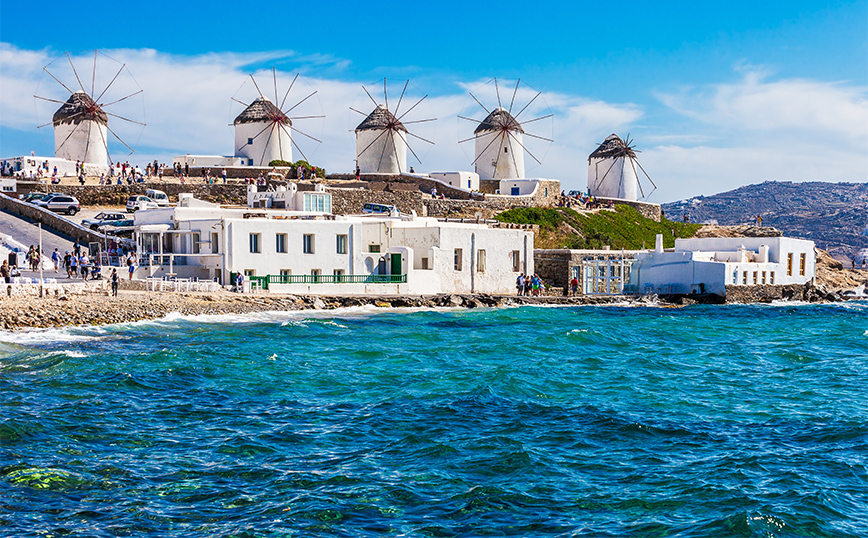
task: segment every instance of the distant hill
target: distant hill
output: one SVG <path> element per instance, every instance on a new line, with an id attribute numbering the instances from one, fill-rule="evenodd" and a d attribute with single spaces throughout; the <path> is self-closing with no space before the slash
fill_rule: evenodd
<path id="1" fill-rule="evenodd" d="M 772 226 L 779 229 L 787 236 L 814 240 L 818 247 L 828 251 L 840 259 L 851 259 L 860 249 L 868 248 L 868 183 L 835 183 L 815 182 L 799 183 L 770 181 L 759 184 L 745 186 L 734 190 L 710 196 L 702 196 L 661 205 L 668 219 L 681 220 L 685 212 L 689 214 L 691 222 L 716 222 L 721 225 L 756 224 L 756 215 L 763 216 L 763 226 Z"/>

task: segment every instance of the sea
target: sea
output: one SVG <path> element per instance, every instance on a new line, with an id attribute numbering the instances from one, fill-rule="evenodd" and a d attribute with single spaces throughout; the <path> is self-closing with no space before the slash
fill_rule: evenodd
<path id="1" fill-rule="evenodd" d="M 119 536 L 250 537 L 328 536 L 849 537 L 868 537 L 868 301 L 835 304 L 697 305 L 680 308 L 657 306 L 510 307 L 485 309 L 391 309 L 375 308 L 167 318 L 119 325 L 0 332 L 0 536 Z"/>

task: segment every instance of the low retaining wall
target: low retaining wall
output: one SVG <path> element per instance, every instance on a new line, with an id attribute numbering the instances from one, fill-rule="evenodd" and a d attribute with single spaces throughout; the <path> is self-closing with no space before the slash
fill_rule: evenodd
<path id="1" fill-rule="evenodd" d="M 596 197 L 596 200 L 605 204 L 610 202 L 616 205 L 625 205 L 633 208 L 641 215 L 660 223 L 662 214 L 660 205 L 646 202 L 619 199 L 617 198 L 610 198 Z"/>
<path id="2" fill-rule="evenodd" d="M 46 209 L 0 194 L 0 210 L 4 210 L 42 224 L 47 227 L 71 238 L 86 246 L 90 242 L 96 242 L 103 243 L 105 239 L 104 235 L 86 228 L 60 215 Z"/>
<path id="3" fill-rule="evenodd" d="M 207 184 L 195 179 L 183 184 L 175 183 L 154 182 L 118 185 L 52 185 L 44 184 L 34 189 L 41 192 L 60 192 L 75 196 L 83 206 L 124 206 L 131 195 L 144 195 L 148 189 L 155 189 L 163 191 L 169 196 L 170 202 L 177 202 L 177 194 L 182 193 L 193 193 L 196 198 L 215 203 L 247 205 L 247 185 L 243 183 Z"/>

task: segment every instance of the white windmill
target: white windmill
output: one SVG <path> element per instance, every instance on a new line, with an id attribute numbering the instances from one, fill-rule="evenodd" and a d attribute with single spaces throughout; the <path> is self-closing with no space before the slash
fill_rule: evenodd
<path id="1" fill-rule="evenodd" d="M 378 103 L 363 85 L 363 89 L 376 107 L 369 115 L 350 106 L 350 109 L 367 117 L 354 129 L 356 140 L 356 161 L 361 173 L 384 174 L 401 174 L 407 171 L 407 151 L 410 151 L 420 164 L 421 160 L 408 141 L 409 136 L 413 137 L 433 145 L 433 142 L 409 131 L 405 125 L 436 121 L 436 118 L 401 121 L 404 117 L 416 108 L 428 95 L 423 96 L 401 114 L 400 108 L 409 84 L 409 79 L 405 84 L 393 113 L 389 108 L 386 81 L 384 77 L 383 84 L 385 105 Z"/>
<path id="2" fill-rule="evenodd" d="M 517 114 L 511 114 L 519 90 L 520 78 L 516 83 L 508 108 L 504 107 L 501 101 L 497 79 L 493 80 L 498 107 L 487 108 L 472 92 L 469 92 L 474 101 L 487 113 L 486 119 L 480 120 L 459 115 L 459 118 L 477 123 L 473 137 L 458 141 L 462 143 L 475 140 L 475 147 L 473 164 L 480 179 L 518 179 L 525 178 L 525 166 L 524 155 L 526 151 L 538 164 L 542 163 L 527 147 L 524 140 L 525 136 L 551 143 L 554 139 L 529 133 L 525 130 L 524 125 L 554 117 L 551 113 L 521 122 L 517 118 L 542 94 L 538 91 Z"/>
<path id="3" fill-rule="evenodd" d="M 245 164 L 255 166 L 268 166 L 274 159 L 293 163 L 293 147 L 295 147 L 307 162 L 307 157 L 298 145 L 293 136 L 294 131 L 320 144 L 321 140 L 300 130 L 293 124 L 293 120 L 324 118 L 324 115 L 289 116 L 289 114 L 318 92 L 314 91 L 284 110 L 288 97 L 299 76 L 297 73 L 281 100 L 279 96 L 276 69 L 272 68 L 275 98 L 274 102 L 264 95 L 252 74 L 250 77 L 259 95 L 251 104 L 231 98 L 246 107 L 234 120 L 233 124 L 235 132 L 235 156 L 246 160 Z"/>
<path id="4" fill-rule="evenodd" d="M 62 81 L 63 75 L 57 77 L 49 68 L 57 72 L 64 64 L 54 65 L 59 59 L 43 67 L 44 72 L 62 87 L 67 97 L 63 100 L 40 95 L 33 95 L 37 100 L 60 104 L 51 117 L 51 121 L 41 124 L 38 129 L 52 124 L 54 131 L 55 157 L 71 161 L 78 161 L 86 165 L 85 170 L 87 174 L 97 174 L 105 172 L 112 161 L 109 149 L 109 132 L 131 152 L 135 151 L 109 125 L 109 117 L 145 127 L 145 123 L 125 116 L 134 115 L 124 110 L 124 116 L 107 109 L 124 102 L 143 93 L 124 65 L 94 50 L 90 90 L 87 91 L 69 53 L 64 54 L 72 73 L 66 73 L 66 78 L 74 77 L 80 89 L 74 90 Z M 110 81 L 100 90 L 101 76 L 100 68 L 108 69 L 113 75 Z M 45 92 L 52 95 L 56 93 L 49 88 L 43 88 Z M 142 104 L 141 115 L 145 113 Z"/>
<path id="5" fill-rule="evenodd" d="M 657 187 L 639 163 L 636 156 L 637 151 L 631 143 L 629 136 L 626 142 L 615 134 L 611 134 L 588 158 L 588 191 L 591 196 L 607 198 L 612 198 L 637 201 L 641 192 L 642 199 L 646 197 L 640 181 L 638 171 L 642 172 L 654 188 L 648 195 L 652 193 Z"/>

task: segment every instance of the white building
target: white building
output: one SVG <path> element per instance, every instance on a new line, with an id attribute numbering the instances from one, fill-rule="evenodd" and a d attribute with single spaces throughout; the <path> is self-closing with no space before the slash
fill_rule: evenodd
<path id="1" fill-rule="evenodd" d="M 480 123 L 474 131 L 475 139 L 475 169 L 481 179 L 512 179 L 525 177 L 524 152 L 522 147 L 524 130 L 514 117 L 505 108 L 497 107 Z"/>
<path id="2" fill-rule="evenodd" d="M 710 293 L 726 297 L 726 286 L 806 284 L 815 277 L 815 254 L 813 241 L 781 237 L 697 238 L 675 240 L 675 249 L 664 251 L 662 247 L 662 236 L 658 235 L 657 248 L 653 251 L 642 251 L 635 253 L 635 262 L 631 267 L 629 290 L 635 293 L 677 294 Z"/>
<path id="3" fill-rule="evenodd" d="M 533 273 L 533 232 L 524 229 L 442 221 L 410 215 L 380 215 L 336 216 L 326 212 L 331 204 L 330 194 L 320 191 L 301 192 L 291 188 L 286 190 L 249 194 L 249 201 L 258 206 L 294 205 L 285 211 L 263 208 L 225 208 L 181 194 L 178 207 L 144 210 L 135 213 L 136 235 L 142 266 L 135 276 L 170 276 L 215 279 L 222 284 L 230 284 L 234 275 L 241 272 L 251 281 L 274 293 L 357 294 L 512 293 L 518 273 Z"/>
<path id="4" fill-rule="evenodd" d="M 638 197 L 639 186 L 638 169 L 635 152 L 621 139 L 616 134 L 612 134 L 588 157 L 588 188 L 590 195 L 595 196 L 636 201 Z"/>
<path id="5" fill-rule="evenodd" d="M 173 164 L 179 164 L 183 170 L 185 166 L 200 168 L 204 167 L 223 168 L 249 166 L 251 159 L 244 157 L 233 157 L 213 155 L 197 155 L 188 154 L 184 155 L 173 157 Z"/>
<path id="6" fill-rule="evenodd" d="M 443 183 L 456 188 L 474 191 L 479 191 L 480 186 L 479 181 L 479 175 L 473 172 L 465 171 L 458 171 L 454 172 L 431 172 L 429 176 Z"/>
<path id="7" fill-rule="evenodd" d="M 362 173 L 397 174 L 407 172 L 407 128 L 383 105 L 379 105 L 355 128 L 357 165 Z"/>
<path id="8" fill-rule="evenodd" d="M 66 102 L 54 114 L 52 118 L 55 138 L 55 153 L 57 158 L 73 162 L 80 161 L 85 163 L 87 175 L 97 175 L 108 172 L 107 126 L 109 117 L 92 98 L 83 91 L 79 91 L 72 94 Z"/>
<path id="9" fill-rule="evenodd" d="M 292 155 L 291 120 L 276 106 L 264 96 L 258 98 L 236 117 L 233 123 L 235 131 L 235 156 L 247 160 L 241 164 L 251 166 L 268 166 L 271 161 L 276 160 L 293 161 Z"/>

